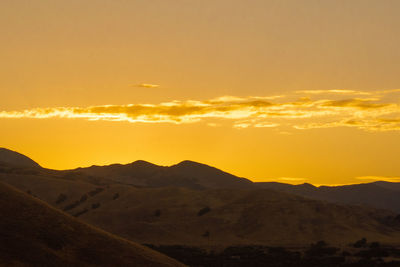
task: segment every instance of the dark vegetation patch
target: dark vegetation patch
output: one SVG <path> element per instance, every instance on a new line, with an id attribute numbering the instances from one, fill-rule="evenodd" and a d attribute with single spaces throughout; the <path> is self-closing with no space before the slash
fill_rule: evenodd
<path id="1" fill-rule="evenodd" d="M 154 215 L 156 217 L 160 217 L 161 215 L 161 211 L 162 210 L 159 209 L 155 210 Z"/>
<path id="2" fill-rule="evenodd" d="M 63 211 L 68 211 L 73 209 L 81 204 L 86 201 L 88 197 L 87 194 L 84 194 L 80 199 L 64 207 Z"/>
<path id="3" fill-rule="evenodd" d="M 195 266 L 199 267 L 204 266 L 211 267 L 230 266 L 234 267 L 245 266 L 249 266 L 294 267 L 319 267 L 323 266 L 329 267 L 344 266 L 349 267 L 382 266 L 400 266 L 400 249 L 388 246 L 384 247 L 377 242 L 367 243 L 366 247 L 358 248 L 354 248 L 354 244 L 350 244 L 348 248 L 339 248 L 331 246 L 324 241 L 320 241 L 309 246 L 310 247 L 298 248 L 268 247 L 266 246 L 235 246 L 229 247 L 222 251 L 208 251 L 201 248 L 176 245 L 145 245 L 151 248 L 178 260 L 190 266 Z"/>
<path id="4" fill-rule="evenodd" d="M 201 216 L 202 216 L 207 213 L 211 211 L 211 208 L 207 206 L 199 210 L 198 214 L 196 215 Z"/>
<path id="5" fill-rule="evenodd" d="M 64 202 L 67 198 L 67 195 L 66 195 L 62 193 L 57 197 L 56 202 L 56 204 L 60 204 Z"/>
<path id="6" fill-rule="evenodd" d="M 104 191 L 104 188 L 100 187 L 97 187 L 97 188 L 81 196 L 81 198 L 68 205 L 64 207 L 63 211 L 68 211 L 73 209 L 77 207 L 86 201 L 90 197 L 92 197 Z M 61 202 L 65 201 L 66 197 L 65 194 L 64 196 L 60 196 L 64 194 L 62 194 L 61 193 L 56 201 L 61 200 Z M 100 206 L 100 203 L 96 203 L 95 208 L 93 208 L 93 204 L 92 207 L 93 209 L 97 208 Z"/>
<path id="7" fill-rule="evenodd" d="M 113 200 L 115 200 L 119 198 L 120 197 L 119 193 L 115 193 L 113 196 Z"/>
<path id="8" fill-rule="evenodd" d="M 89 192 L 88 194 L 91 198 L 92 197 L 101 192 L 104 191 L 104 188 L 98 187 L 96 189 Z"/>
<path id="9" fill-rule="evenodd" d="M 202 234 L 203 237 L 208 238 L 210 237 L 210 233 L 208 230 L 206 231 Z"/>
<path id="10" fill-rule="evenodd" d="M 82 210 L 73 215 L 74 217 L 78 217 L 88 212 L 88 208 L 87 210 L 86 208 Z"/>
<path id="11" fill-rule="evenodd" d="M 92 209 L 96 209 L 100 207 L 100 203 L 93 203 L 92 205 Z"/>

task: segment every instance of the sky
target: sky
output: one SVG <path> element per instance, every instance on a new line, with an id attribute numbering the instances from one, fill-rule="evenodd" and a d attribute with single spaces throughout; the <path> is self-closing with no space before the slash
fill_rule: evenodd
<path id="1" fill-rule="evenodd" d="M 98 0 L 94 1 L 60 0 L 2 0 L 0 6 L 0 146 L 21 152 L 48 168 L 61 169 L 116 163 L 129 163 L 139 159 L 162 165 L 172 165 L 187 159 L 201 162 L 254 181 L 277 181 L 297 184 L 306 182 L 318 185 L 333 185 L 368 182 L 376 180 L 400 181 L 400 74 L 400 1 L 394 0 L 246 0 Z"/>

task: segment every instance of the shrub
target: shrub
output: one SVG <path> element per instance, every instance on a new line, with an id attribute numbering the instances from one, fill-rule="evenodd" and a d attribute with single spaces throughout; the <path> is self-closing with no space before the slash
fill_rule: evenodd
<path id="1" fill-rule="evenodd" d="M 62 210 L 67 211 L 73 209 L 79 205 L 87 200 L 87 196 L 85 193 L 81 198 L 81 199 L 70 204 L 63 208 L 65 209 Z"/>
<path id="2" fill-rule="evenodd" d="M 154 216 L 159 217 L 160 217 L 161 213 L 161 211 L 162 210 L 158 209 L 154 212 Z"/>
<path id="3" fill-rule="evenodd" d="M 370 248 L 373 249 L 379 249 L 380 247 L 380 243 L 378 242 L 373 242 L 370 244 Z"/>
<path id="4" fill-rule="evenodd" d="M 59 204 L 63 202 L 67 199 L 67 196 L 65 194 L 61 193 L 57 198 L 56 200 L 56 204 Z"/>
<path id="5" fill-rule="evenodd" d="M 359 240 L 354 243 L 353 246 L 356 248 L 366 247 L 367 243 L 367 242 L 366 238 L 363 238 Z"/>
<path id="6" fill-rule="evenodd" d="M 120 195 L 118 194 L 120 193 L 115 193 L 113 197 L 113 201 L 114 200 L 118 199 Z"/>
<path id="7" fill-rule="evenodd" d="M 210 232 L 208 230 L 202 234 L 203 237 L 208 238 L 210 236 Z"/>
<path id="8" fill-rule="evenodd" d="M 80 200 L 81 203 L 87 200 L 88 197 L 87 194 L 86 194 L 82 195 L 82 196 Z"/>
<path id="9" fill-rule="evenodd" d="M 98 209 L 96 208 L 100 207 L 100 203 L 93 203 L 92 205 L 92 209 Z"/>
<path id="10" fill-rule="evenodd" d="M 78 217 L 83 214 L 89 211 L 88 210 L 88 209 L 85 208 L 85 209 L 73 215 L 73 216 Z"/>
<path id="11" fill-rule="evenodd" d="M 91 191 L 87 194 L 90 194 L 88 195 L 92 197 L 97 194 L 105 190 L 103 189 L 105 188 L 97 187 L 96 189 Z"/>
<path id="12" fill-rule="evenodd" d="M 330 256 L 336 254 L 336 253 L 339 249 L 335 247 L 329 247 L 327 243 L 324 241 L 319 241 L 316 243 L 311 245 L 309 249 L 305 252 L 305 255 L 310 258 Z"/>
<path id="13" fill-rule="evenodd" d="M 211 208 L 207 206 L 208 207 L 205 207 L 199 210 L 198 214 L 196 215 L 201 216 L 211 211 Z"/>

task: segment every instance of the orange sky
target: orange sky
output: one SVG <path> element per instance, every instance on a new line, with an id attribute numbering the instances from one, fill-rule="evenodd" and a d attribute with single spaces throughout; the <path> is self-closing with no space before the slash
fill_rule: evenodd
<path id="1" fill-rule="evenodd" d="M 61 169 L 95 164 L 126 163 L 141 159 L 163 165 L 171 165 L 187 158 L 212 165 L 237 175 L 260 181 L 274 180 L 293 183 L 336 184 L 356 183 L 382 179 L 400 181 L 400 166 L 397 159 L 400 152 L 400 32 L 399 1 L 362 0 L 346 1 L 293 0 L 259 1 L 224 0 L 210 1 L 164 0 L 120 1 L 17 1 L 6 0 L 0 2 L 0 141 L 0 145 L 28 155 L 45 167 Z"/>

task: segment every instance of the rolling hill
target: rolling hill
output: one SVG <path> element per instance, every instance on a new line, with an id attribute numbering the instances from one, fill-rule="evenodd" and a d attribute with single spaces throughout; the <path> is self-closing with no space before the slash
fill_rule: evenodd
<path id="1" fill-rule="evenodd" d="M 17 152 L 8 149 L 2 148 L 0 148 L 0 162 L 16 166 L 26 167 L 30 167 L 34 168 L 36 167 L 40 167 L 39 164 L 34 161 L 28 157 Z"/>
<path id="2" fill-rule="evenodd" d="M 110 179 L 115 182 L 137 186 L 152 187 L 174 186 L 195 189 L 226 188 L 249 188 L 254 185 L 250 180 L 238 177 L 222 171 L 216 168 L 203 164 L 190 161 L 184 161 L 178 164 L 169 167 L 159 166 L 140 160 L 127 165 L 115 164 L 107 166 L 94 166 L 86 168 L 79 168 L 75 170 L 71 170 L 69 173 L 82 174 Z"/>
<path id="3" fill-rule="evenodd" d="M 0 266 L 7 266 L 184 266 L 175 260 L 137 244 L 115 236 L 81 222 L 49 206 L 43 202 L 0 182 L 0 234 L 1 238 L 0 247 Z"/>
<path id="4" fill-rule="evenodd" d="M 322 186 L 316 187 L 310 184 L 294 185 L 270 182 L 264 183 L 255 183 L 258 188 L 265 188 L 316 199 L 338 203 L 356 205 L 367 205 L 373 207 L 384 209 L 388 209 L 398 213 L 400 213 L 400 183 L 395 183 L 381 181 L 369 183 L 340 186 Z"/>
<path id="5" fill-rule="evenodd" d="M 384 193 L 376 194 L 376 199 L 359 197 L 355 192 L 364 190 L 365 185 L 357 185 L 349 188 L 347 194 L 355 197 L 343 198 L 342 203 L 337 203 L 340 196 L 337 192 L 332 193 L 332 197 L 321 200 L 322 196 L 295 192 L 312 192 L 320 190 L 309 184 L 294 186 L 276 183 L 254 183 L 203 164 L 187 161 L 168 167 L 159 166 L 143 161 L 138 161 L 125 165 L 95 166 L 64 171 L 57 171 L 35 167 L 18 167 L 14 165 L 0 164 L 0 181 L 10 184 L 88 223 L 115 234 L 139 243 L 217 246 L 226 246 L 239 244 L 288 245 L 302 245 L 322 240 L 337 244 L 355 241 L 363 237 L 388 243 L 397 243 L 400 237 L 399 217 L 396 212 L 368 207 L 385 199 L 389 195 Z M 397 194 L 392 194 L 385 206 L 392 207 L 400 202 Z M 378 189 L 390 190 L 388 183 Z"/>
<path id="6" fill-rule="evenodd" d="M 388 243 L 397 243 L 400 237 L 400 222 L 394 213 L 383 210 L 378 210 L 366 207 L 334 204 L 265 189 L 261 190 L 240 190 L 228 189 L 196 190 L 181 188 L 135 188 L 122 185 L 112 185 L 68 211 L 72 214 L 79 214 L 79 218 L 87 222 L 140 243 L 226 246 L 236 244 L 291 245 L 304 245 L 321 240 L 336 244 L 341 244 L 351 242 L 366 236 L 369 240 L 377 240 Z"/>

